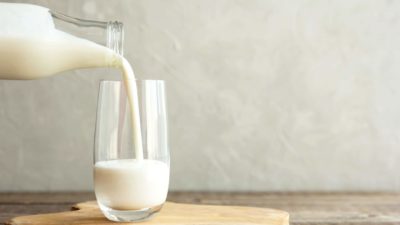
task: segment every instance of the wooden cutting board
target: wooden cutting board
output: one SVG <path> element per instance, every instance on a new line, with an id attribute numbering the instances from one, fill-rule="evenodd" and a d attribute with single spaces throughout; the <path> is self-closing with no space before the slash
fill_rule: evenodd
<path id="1" fill-rule="evenodd" d="M 238 225 L 242 224 L 249 225 L 289 225 L 289 216 L 288 212 L 265 208 L 233 206 L 196 205 L 192 204 L 184 204 L 168 202 L 163 205 L 162 210 L 151 219 L 147 221 L 137 223 L 143 225 L 231 225 Z M 94 201 L 80 203 L 73 207 L 74 211 L 55 213 L 34 215 L 22 216 L 14 218 L 6 224 L 14 225 L 93 225 L 104 225 L 115 224 L 115 222 L 110 221 L 105 218 Z M 132 224 L 130 223 L 122 223 L 125 224 Z"/>

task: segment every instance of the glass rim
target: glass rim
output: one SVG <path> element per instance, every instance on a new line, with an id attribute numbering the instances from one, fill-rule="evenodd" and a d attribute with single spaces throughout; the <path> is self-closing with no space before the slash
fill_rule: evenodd
<path id="1" fill-rule="evenodd" d="M 158 82 L 165 83 L 165 80 L 157 79 L 129 79 L 127 80 L 132 80 L 136 82 Z M 103 83 L 122 83 L 125 81 L 121 80 L 112 80 L 102 79 L 98 82 L 102 84 Z"/>

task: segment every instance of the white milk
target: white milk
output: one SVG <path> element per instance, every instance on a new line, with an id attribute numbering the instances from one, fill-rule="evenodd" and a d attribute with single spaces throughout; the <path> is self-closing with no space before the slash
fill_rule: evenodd
<path id="1" fill-rule="evenodd" d="M 116 210 L 134 210 L 147 208 L 163 204 L 167 196 L 169 180 L 169 169 L 168 165 L 160 161 L 152 160 L 136 160 L 129 159 L 125 160 L 118 160 L 98 162 L 95 165 L 94 181 L 96 197 L 101 204 Z"/>
<path id="2" fill-rule="evenodd" d="M 116 67 L 122 71 L 123 77 L 131 107 L 136 155 L 136 160 L 121 160 L 102 162 L 97 162 L 94 169 L 95 185 L 95 190 L 98 200 L 107 206 L 116 209 L 139 209 L 159 205 L 164 202 L 167 194 L 169 178 L 169 166 L 163 162 L 151 160 L 143 160 L 142 140 L 141 135 L 137 90 L 134 81 L 134 74 L 130 65 L 124 58 L 107 48 L 84 39 L 75 37 L 55 29 L 53 21 L 47 9 L 42 7 L 24 4 L 18 4 L 0 3 L 0 13 L 1 17 L 0 24 L 0 79 L 36 79 L 56 74 L 60 72 L 79 68 L 98 67 Z"/>
<path id="3" fill-rule="evenodd" d="M 0 79 L 36 79 L 57 74 L 64 71 L 81 68 L 98 67 L 115 67 L 121 70 L 127 92 L 128 99 L 131 107 L 136 159 L 143 159 L 142 141 L 141 134 L 137 90 L 133 71 L 129 63 L 121 56 L 117 54 L 110 49 L 87 40 L 73 36 L 56 29 L 48 9 L 40 6 L 25 4 L 0 3 Z"/>

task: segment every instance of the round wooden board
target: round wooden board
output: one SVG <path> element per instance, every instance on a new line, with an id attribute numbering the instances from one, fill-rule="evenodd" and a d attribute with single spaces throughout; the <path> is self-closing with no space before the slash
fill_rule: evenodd
<path id="1" fill-rule="evenodd" d="M 185 204 L 166 202 L 163 207 L 162 210 L 151 219 L 139 224 L 148 225 L 164 225 L 238 225 L 242 224 L 251 225 L 289 225 L 289 214 L 284 211 L 265 208 L 246 207 L 236 206 L 225 206 L 205 205 Z M 92 225 L 109 224 L 116 223 L 106 219 L 103 215 L 94 201 L 80 203 L 73 207 L 76 210 L 72 211 L 56 213 L 22 216 L 13 218 L 8 224 L 13 225 L 81 225 Z"/>

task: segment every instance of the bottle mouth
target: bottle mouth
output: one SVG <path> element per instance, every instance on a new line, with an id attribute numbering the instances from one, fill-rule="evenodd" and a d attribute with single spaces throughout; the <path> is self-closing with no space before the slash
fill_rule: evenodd
<path id="1" fill-rule="evenodd" d="M 121 56 L 123 55 L 124 32 L 123 23 L 116 21 L 112 21 L 107 23 L 107 44 L 106 42 L 107 47 L 111 49 Z"/>

